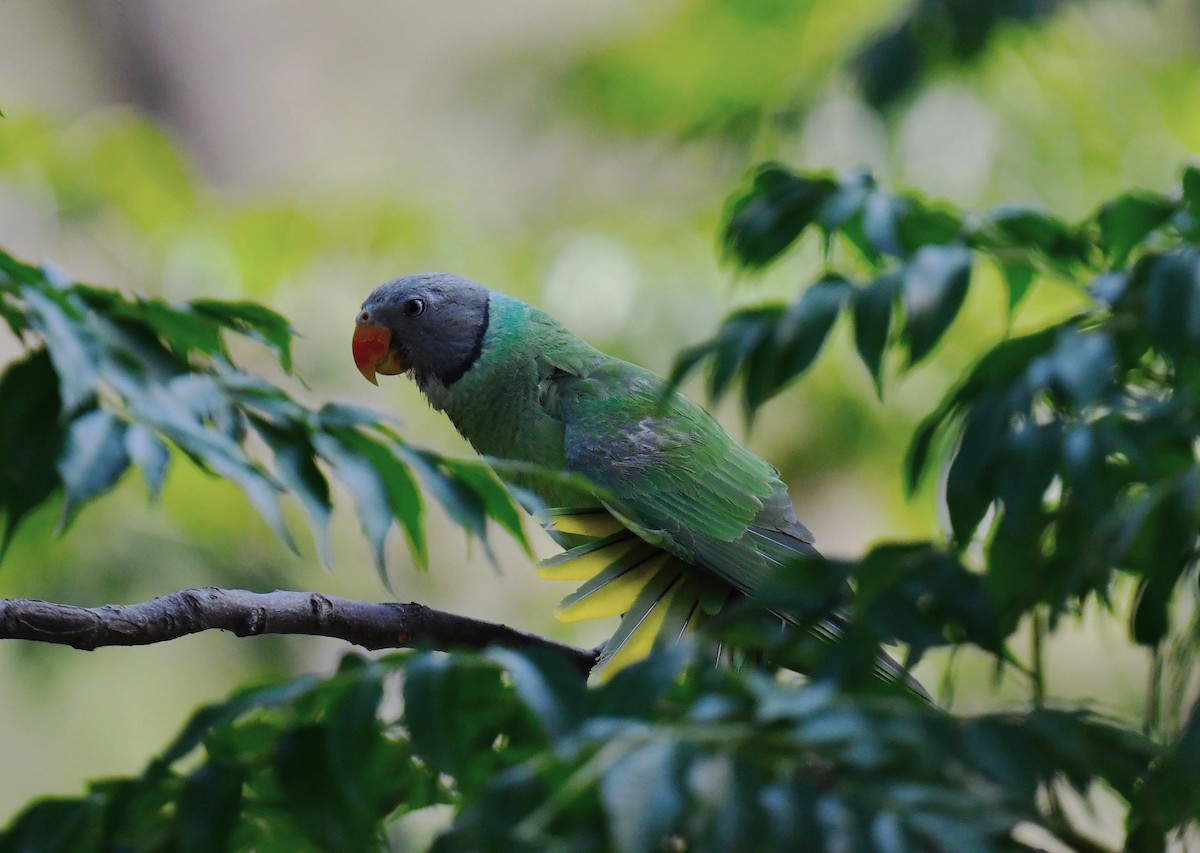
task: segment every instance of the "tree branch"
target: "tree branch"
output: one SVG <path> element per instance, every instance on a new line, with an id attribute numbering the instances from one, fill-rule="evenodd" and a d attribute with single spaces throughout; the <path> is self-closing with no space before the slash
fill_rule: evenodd
<path id="1" fill-rule="evenodd" d="M 595 664 L 598 654 L 501 625 L 433 609 L 417 603 L 376 603 L 352 600 L 310 592 L 280 591 L 265 593 L 212 587 L 200 589 L 186 589 L 139 604 L 87 608 L 32 599 L 0 599 L 0 639 L 16 639 L 61 644 L 88 651 L 99 647 L 153 644 L 216 628 L 242 636 L 269 634 L 294 634 L 337 638 L 368 649 L 417 648 L 479 650 L 492 645 L 521 649 L 535 647 L 554 650 L 564 655 L 585 675 Z"/>

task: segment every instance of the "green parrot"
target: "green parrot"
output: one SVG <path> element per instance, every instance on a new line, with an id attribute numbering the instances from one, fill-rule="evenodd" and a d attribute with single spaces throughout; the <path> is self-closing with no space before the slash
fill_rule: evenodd
<path id="1" fill-rule="evenodd" d="M 776 568 L 815 552 L 812 533 L 797 520 L 787 489 L 772 466 L 733 440 L 712 416 L 657 375 L 591 347 L 542 310 L 449 273 L 404 276 L 379 286 L 364 301 L 357 317 L 351 350 L 359 371 L 374 384 L 378 375 L 410 374 L 433 407 L 442 411 L 480 454 L 579 474 L 603 496 L 580 507 L 579 492 L 543 479 L 525 483 L 549 508 L 549 530 L 568 550 L 542 563 L 543 576 L 583 582 L 581 587 L 562 601 L 557 615 L 565 621 L 620 615 L 620 625 L 604 648 L 592 677 L 603 679 L 647 654 L 657 638 L 676 639 L 689 627 L 740 595 L 754 595 Z M 880 666 L 892 680 L 908 680 L 902 667 L 883 655 Z M 836 619 L 819 629 L 829 638 L 838 632 Z"/>

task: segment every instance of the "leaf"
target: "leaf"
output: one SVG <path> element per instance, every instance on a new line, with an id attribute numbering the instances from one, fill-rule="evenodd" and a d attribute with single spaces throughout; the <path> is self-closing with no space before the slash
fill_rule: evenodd
<path id="1" fill-rule="evenodd" d="M 818 222 L 826 234 L 832 235 L 861 213 L 862 208 L 868 196 L 875 188 L 875 181 L 869 173 L 863 172 L 841 182 L 836 192 L 825 201 L 821 209 Z"/>
<path id="2" fill-rule="evenodd" d="M 71 415 L 95 396 L 97 354 L 92 340 L 80 322 L 68 314 L 63 306 L 40 290 L 26 286 L 20 293 L 32 310 L 28 317 L 32 326 L 43 335 L 48 352 L 58 375 L 59 392 L 64 412 Z"/>
<path id="3" fill-rule="evenodd" d="M 824 342 L 843 304 L 853 296 L 854 289 L 850 282 L 839 276 L 830 276 L 815 283 L 780 317 L 775 331 L 779 354 L 778 364 L 782 380 L 781 384 L 805 371 L 815 358 Z"/>
<path id="4" fill-rule="evenodd" d="M 969 251 L 960 246 L 926 246 L 918 250 L 904 269 L 902 297 L 905 313 L 904 336 L 909 344 L 909 365 L 914 364 L 926 356 L 938 342 L 957 314 L 965 298 L 970 277 L 971 259 Z"/>
<path id="5" fill-rule="evenodd" d="M 426 486 L 445 510 L 451 519 L 466 531 L 468 535 L 477 538 L 483 546 L 491 561 L 496 561 L 487 538 L 487 514 L 486 503 L 480 494 L 453 474 L 447 461 L 428 453 L 414 450 L 398 444 L 396 449 L 420 475 Z"/>
<path id="6" fill-rule="evenodd" d="M 500 525 L 522 548 L 528 556 L 532 556 L 532 551 L 524 531 L 521 516 L 511 496 L 489 468 L 476 462 L 444 459 L 443 463 L 449 473 L 473 491 L 482 501 L 485 514 Z"/>
<path id="7" fill-rule="evenodd" d="M 682 791 L 681 746 L 674 741 L 661 739 L 629 751 L 608 768 L 600 782 L 600 794 L 616 850 L 626 853 L 649 853 L 659 848 L 683 816 L 685 801 Z"/>
<path id="8" fill-rule="evenodd" d="M 166 445 L 147 427 L 138 423 L 131 423 L 126 431 L 125 440 L 126 450 L 131 460 L 141 469 L 151 500 L 156 500 L 160 494 L 165 481 L 166 473 L 170 460 L 170 453 Z"/>
<path id="9" fill-rule="evenodd" d="M 1148 258 L 1144 264 L 1140 264 L 1133 275 L 1144 291 L 1144 320 L 1153 336 L 1154 345 L 1178 364 L 1194 359 L 1200 342 L 1200 276 L 1200 253 L 1193 250 L 1168 253 Z"/>
<path id="10" fill-rule="evenodd" d="M 842 306 L 853 295 L 853 286 L 844 278 L 833 276 L 817 281 L 780 316 L 772 329 L 767 330 L 764 323 L 764 332 L 757 346 L 745 363 L 743 383 L 745 409 L 749 419 L 755 410 L 811 365 L 819 352 Z"/>
<path id="11" fill-rule="evenodd" d="M 246 774 L 237 766 L 207 764 L 198 768 L 189 775 L 180 793 L 177 806 L 178 850 L 182 853 L 220 853 L 229 849 L 234 829 L 239 821 L 243 802 L 242 793 Z"/>
<path id="12" fill-rule="evenodd" d="M 168 348 L 179 358 L 185 359 L 191 351 L 195 351 L 211 355 L 225 355 L 219 325 L 211 319 L 193 312 L 185 306 L 178 306 L 156 299 L 141 299 L 135 302 L 114 302 L 108 310 L 115 316 L 122 317 L 148 327 L 165 342 Z"/>
<path id="13" fill-rule="evenodd" d="M 1200 167 L 1193 165 L 1188 165 L 1185 169 L 1182 176 L 1182 200 L 1185 207 L 1195 220 L 1200 224 Z"/>
<path id="14" fill-rule="evenodd" d="M 427 564 L 427 553 L 422 522 L 422 500 L 411 472 L 399 457 L 405 446 L 400 443 L 381 444 L 356 431 L 348 430 L 336 430 L 337 439 L 347 448 L 359 454 L 374 467 L 383 486 L 391 512 L 404 531 L 417 567 L 423 569 Z M 411 464 L 410 454 L 403 457 Z"/>
<path id="15" fill-rule="evenodd" d="M 899 222 L 908 202 L 903 199 L 881 192 L 874 192 L 868 197 L 864 207 L 862 223 L 863 233 L 871 248 L 879 254 L 894 257 L 904 257 L 906 253 L 899 234 Z"/>
<path id="16" fill-rule="evenodd" d="M 998 232 L 1005 243 L 1016 248 L 1035 250 L 1058 264 L 1069 264 L 1081 260 L 1080 238 L 1068 224 L 1051 214 L 1027 208 L 1010 206 L 995 208 L 984 221 Z"/>
<path id="17" fill-rule="evenodd" d="M 1117 366 L 1117 349 L 1110 335 L 1100 330 L 1083 333 L 1071 326 L 1060 331 L 1051 355 L 1056 380 L 1063 393 L 1070 398 L 1074 406 L 1082 408 L 1101 399 L 1110 388 Z"/>
<path id="18" fill-rule="evenodd" d="M 332 468 L 337 477 L 354 497 L 356 510 L 363 532 L 371 546 L 377 571 L 386 585 L 391 586 L 387 578 L 385 543 L 393 518 L 388 494 L 379 472 L 363 455 L 347 447 L 341 439 L 341 433 L 331 434 L 316 432 L 312 437 L 315 449 Z"/>
<path id="19" fill-rule="evenodd" d="M 854 302 L 855 342 L 860 358 L 870 373 L 878 395 L 882 398 L 882 372 L 883 354 L 886 347 L 896 295 L 902 283 L 901 273 L 893 271 L 881 275 L 865 288 L 857 292 Z"/>
<path id="20" fill-rule="evenodd" d="M 296 495 L 308 518 L 322 563 L 327 567 L 332 564 L 329 524 L 332 508 L 328 482 L 314 461 L 315 450 L 307 432 L 300 427 L 280 428 L 256 417 L 252 422 L 256 430 L 272 451 L 277 475 L 284 485 Z"/>
<path id="21" fill-rule="evenodd" d="M 0 377 L 0 510 L 4 515 L 3 536 L 0 540 L 0 558 L 4 555 L 19 524 L 27 514 L 47 500 L 60 486 L 56 465 L 65 439 L 61 424 L 57 374 L 45 349 L 39 349 L 25 359 L 11 363 Z"/>
<path id="22" fill-rule="evenodd" d="M 1095 216 L 1100 230 L 1100 237 L 1106 256 L 1114 267 L 1123 266 L 1130 254 L 1150 233 L 1166 222 L 1176 209 L 1176 204 L 1164 196 L 1139 191 L 1124 194 L 1103 206 Z"/>
<path id="23" fill-rule="evenodd" d="M 820 214 L 823 204 L 837 191 L 838 183 L 826 176 L 812 177 L 797 175 L 777 164 L 767 164 L 755 172 L 750 189 L 733 197 L 728 205 L 722 241 L 727 251 L 743 266 L 754 269 L 765 267 L 782 254 Z"/>
<path id="24" fill-rule="evenodd" d="M 907 199 L 907 204 L 900 208 L 897 224 L 897 236 L 907 253 L 912 253 L 927 245 L 942 245 L 956 242 L 962 230 L 962 218 L 958 213 L 945 206 L 928 204 L 914 199 Z"/>
<path id="25" fill-rule="evenodd" d="M 729 388 L 748 357 L 769 338 L 784 310 L 781 305 L 768 305 L 739 311 L 727 317 L 718 332 L 713 348 L 714 356 L 708 383 L 708 395 L 714 401 L 719 400 Z"/>
<path id="26" fill-rule="evenodd" d="M 587 713 L 588 697 L 586 683 L 577 670 L 561 656 L 548 651 L 533 649 L 519 652 L 504 648 L 494 647 L 487 650 L 487 656 L 502 666 L 510 675 L 515 691 L 522 701 L 532 712 L 551 740 L 556 740 L 565 736 Z"/>
<path id="27" fill-rule="evenodd" d="M 224 326 L 233 328 L 243 334 L 261 340 L 277 352 L 282 367 L 287 373 L 292 373 L 291 343 L 295 333 L 286 318 L 274 311 L 259 304 L 246 301 L 225 301 L 205 299 L 196 299 L 189 304 L 197 312 L 220 321 Z"/>
<path id="28" fill-rule="evenodd" d="M 1034 272 L 1033 268 L 1024 264 L 1010 263 L 1005 263 L 1001 265 L 1008 292 L 1008 314 L 1010 318 L 1027 295 L 1034 277 Z"/>
<path id="29" fill-rule="evenodd" d="M 58 468 L 65 490 L 66 498 L 60 523 L 60 531 L 67 528 L 82 505 L 113 486 L 128 467 L 131 460 L 125 443 L 126 423 L 103 409 L 94 409 L 79 416 L 69 425 L 64 450 L 58 462 Z"/>

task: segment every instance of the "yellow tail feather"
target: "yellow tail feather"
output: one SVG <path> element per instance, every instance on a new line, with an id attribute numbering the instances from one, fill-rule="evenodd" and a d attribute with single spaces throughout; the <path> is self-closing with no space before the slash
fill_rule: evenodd
<path id="1" fill-rule="evenodd" d="M 619 562 L 635 548 L 644 544 L 636 537 L 630 534 L 616 535 L 571 549 L 541 562 L 536 570 L 542 578 L 555 580 L 589 581 L 611 566 Z"/>
<path id="2" fill-rule="evenodd" d="M 670 556 L 663 552 L 615 574 L 613 578 L 590 590 L 585 586 L 575 594 L 564 599 L 556 611 L 557 618 L 564 622 L 572 622 L 623 614 L 631 607 L 647 584 L 654 579 L 658 570 Z"/>
<path id="3" fill-rule="evenodd" d="M 606 510 L 601 508 L 583 510 L 561 509 L 550 509 L 546 526 L 555 532 L 572 535 L 590 536 L 596 538 L 606 537 L 626 528 Z"/>

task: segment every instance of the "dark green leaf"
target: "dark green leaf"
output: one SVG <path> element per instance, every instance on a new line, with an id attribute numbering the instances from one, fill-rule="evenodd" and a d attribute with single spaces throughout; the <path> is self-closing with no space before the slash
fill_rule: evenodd
<path id="1" fill-rule="evenodd" d="M 126 423 L 103 409 L 96 409 L 78 416 L 69 426 L 63 452 L 58 462 L 58 468 L 64 487 L 66 496 L 61 525 L 65 529 L 83 504 L 112 487 L 128 467 L 130 460 L 125 441 Z"/>
<path id="2" fill-rule="evenodd" d="M 0 509 L 4 516 L 3 538 L 0 542 L 0 557 L 5 553 L 19 524 L 26 515 L 47 500 L 60 486 L 56 465 L 66 436 L 61 426 L 57 374 L 45 349 L 39 349 L 25 359 L 10 364 L 0 377 Z"/>
<path id="3" fill-rule="evenodd" d="M 761 268 L 771 263 L 789 247 L 807 227 L 815 222 L 825 203 L 838 189 L 837 183 L 826 176 L 809 177 L 797 175 L 776 164 L 768 164 L 757 171 L 749 189 L 733 198 L 729 204 L 723 236 L 723 242 L 728 252 L 742 265 L 750 269 Z"/>
<path id="4" fill-rule="evenodd" d="M 1182 178 L 1182 198 L 1185 208 L 1189 211 L 1193 218 L 1200 222 L 1200 166 L 1190 165 L 1185 168 Z"/>
<path id="5" fill-rule="evenodd" d="M 944 206 L 934 206 L 910 199 L 900 211 L 897 226 L 897 232 L 900 242 L 909 255 L 925 245 L 940 245 L 953 243 L 957 241 L 962 230 L 962 219 L 958 213 Z"/>
<path id="6" fill-rule="evenodd" d="M 719 400 L 729 388 L 748 357 L 770 337 L 784 309 L 780 304 L 740 310 L 726 318 L 719 332 L 713 349 L 715 353 L 709 378 L 708 394 L 714 400 Z"/>
<path id="7" fill-rule="evenodd" d="M 815 283 L 779 317 L 773 329 L 764 333 L 757 347 L 745 363 L 744 376 L 744 400 L 748 416 L 789 382 L 808 368 L 819 352 L 842 306 L 854 292 L 853 286 L 842 277 L 828 277 Z"/>
<path id="8" fill-rule="evenodd" d="M 1167 221 L 1176 208 L 1176 204 L 1166 197 L 1143 192 L 1132 192 L 1123 195 L 1103 206 L 1096 215 L 1106 256 L 1114 267 L 1123 266 L 1132 251 L 1152 232 Z"/>
<path id="9" fill-rule="evenodd" d="M 411 471 L 400 459 L 405 447 L 402 443 L 380 443 L 358 432 L 350 430 L 339 430 L 335 433 L 342 444 L 368 461 L 378 474 L 386 494 L 387 506 L 404 531 L 417 566 L 424 568 L 427 563 L 427 553 L 422 520 L 422 500 Z M 411 465 L 411 454 L 403 454 L 403 458 Z"/>
<path id="10" fill-rule="evenodd" d="M 232 833 L 241 815 L 244 773 L 240 767 L 208 764 L 200 767 L 191 773 L 180 792 L 176 818 L 180 853 L 220 853 L 229 849 Z"/>
<path id="11" fill-rule="evenodd" d="M 1034 276 L 1033 268 L 1023 264 L 1006 263 L 1002 265 L 1002 269 L 1008 291 L 1008 311 L 1010 318 L 1029 292 Z"/>
<path id="12" fill-rule="evenodd" d="M 1045 212 L 1019 207 L 1000 207 L 990 213 L 986 222 L 999 233 L 1002 245 L 1007 244 L 1019 249 L 1030 249 L 1040 253 L 1050 260 L 1060 264 L 1070 264 L 1081 259 L 1080 238 L 1067 223 Z"/>
<path id="13" fill-rule="evenodd" d="M 220 326 L 210 318 L 194 312 L 185 306 L 172 305 L 160 300 L 143 299 L 132 303 L 116 303 L 111 310 L 114 314 L 147 326 L 164 341 L 168 348 L 177 356 L 182 359 L 193 351 L 211 355 L 226 355 L 220 336 Z"/>
<path id="14" fill-rule="evenodd" d="M 887 344 L 894 304 L 902 281 L 901 275 L 893 270 L 880 276 L 868 286 L 857 293 L 854 304 L 855 340 L 857 350 L 861 359 L 871 375 L 878 394 L 882 397 L 882 376 L 883 354 Z"/>
<path id="15" fill-rule="evenodd" d="M 965 248 L 954 246 L 926 246 L 919 249 L 904 269 L 902 297 L 905 313 L 904 335 L 909 347 L 909 363 L 914 364 L 926 356 L 938 342 L 957 314 L 965 298 L 970 277 L 971 255 Z"/>
<path id="16" fill-rule="evenodd" d="M 225 326 L 232 327 L 244 334 L 260 339 L 278 353 L 282 367 L 288 372 L 292 371 L 291 344 L 295 332 L 283 316 L 257 303 L 242 301 L 238 302 L 198 299 L 189 303 L 195 311 L 218 320 Z"/>
<path id="17" fill-rule="evenodd" d="M 1179 363 L 1196 358 L 1197 348 L 1200 344 L 1200 279 L 1196 278 L 1200 270 L 1200 251 L 1182 251 L 1151 257 L 1138 267 L 1133 276 L 1143 288 L 1145 304 L 1145 321 L 1158 349 Z"/>
<path id="18" fill-rule="evenodd" d="M 485 500 L 476 490 L 456 476 L 447 463 L 431 454 L 417 451 L 399 445 L 395 448 L 418 473 L 426 486 L 450 517 L 470 535 L 480 540 L 490 559 L 495 560 L 487 538 L 487 512 Z"/>
<path id="19" fill-rule="evenodd" d="M 342 433 L 336 435 L 317 432 L 312 437 L 315 448 L 354 497 L 355 505 L 362 529 L 371 545 L 377 571 L 388 585 L 386 566 L 385 546 L 387 533 L 392 524 L 393 516 L 388 494 L 380 474 L 367 458 L 344 444 Z"/>
<path id="20" fill-rule="evenodd" d="M 302 427 L 280 428 L 259 419 L 253 421 L 256 430 L 272 450 L 277 475 L 284 485 L 296 495 L 308 517 L 321 560 L 327 566 L 331 565 L 332 559 L 328 527 L 332 509 L 328 482 L 315 463 L 315 450 L 307 432 Z"/>
<path id="21" fill-rule="evenodd" d="M 520 545 L 527 555 L 532 556 L 532 552 L 524 531 L 520 514 L 510 494 L 487 467 L 475 462 L 444 459 L 443 463 L 450 474 L 478 495 L 482 502 L 484 511 L 488 517 L 497 522 Z"/>

